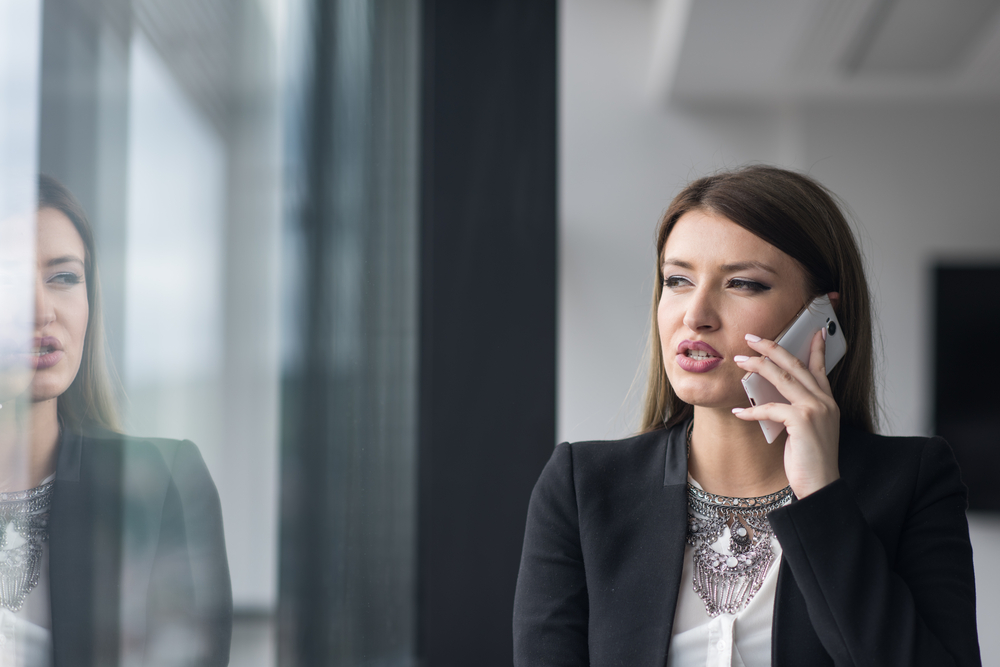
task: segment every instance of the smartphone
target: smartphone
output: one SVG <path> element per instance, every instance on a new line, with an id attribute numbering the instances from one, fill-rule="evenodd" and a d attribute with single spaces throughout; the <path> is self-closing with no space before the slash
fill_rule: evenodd
<path id="1" fill-rule="evenodd" d="M 811 342 L 815 333 L 825 328 L 827 333 L 825 358 L 828 375 L 845 354 L 847 347 L 844 335 L 828 297 L 824 295 L 817 298 L 800 311 L 775 341 L 808 366 Z M 768 403 L 790 403 L 772 384 L 757 373 L 749 372 L 741 379 L 752 406 Z M 764 420 L 759 422 L 768 443 L 772 443 L 784 429 L 784 425 L 779 422 Z"/>

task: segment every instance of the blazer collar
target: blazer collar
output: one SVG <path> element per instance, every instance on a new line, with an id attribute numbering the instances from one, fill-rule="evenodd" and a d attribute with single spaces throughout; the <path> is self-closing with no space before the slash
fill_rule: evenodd
<path id="1" fill-rule="evenodd" d="M 61 434 L 57 457 L 56 480 L 64 482 L 79 482 L 83 444 L 83 435 L 79 432 L 70 430 L 61 423 Z"/>
<path id="2" fill-rule="evenodd" d="M 667 431 L 667 436 L 665 462 L 664 486 L 681 485 L 686 485 L 688 472 L 687 447 L 686 433 L 692 419 L 688 419 L 681 423 L 676 425 Z"/>

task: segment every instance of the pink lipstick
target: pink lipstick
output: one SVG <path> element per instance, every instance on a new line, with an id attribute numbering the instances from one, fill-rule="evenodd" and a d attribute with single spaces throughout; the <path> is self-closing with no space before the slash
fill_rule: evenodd
<path id="1" fill-rule="evenodd" d="M 709 345 L 701 341 L 684 340 L 678 346 L 677 350 L 676 363 L 685 371 L 697 373 L 707 372 L 713 369 L 723 361 L 722 355 Z"/>
<path id="2" fill-rule="evenodd" d="M 29 356 L 32 366 L 37 370 L 43 370 L 52 367 L 62 359 L 64 355 L 63 349 L 59 339 L 49 336 L 47 337 L 38 337 L 34 338 L 32 352 Z"/>

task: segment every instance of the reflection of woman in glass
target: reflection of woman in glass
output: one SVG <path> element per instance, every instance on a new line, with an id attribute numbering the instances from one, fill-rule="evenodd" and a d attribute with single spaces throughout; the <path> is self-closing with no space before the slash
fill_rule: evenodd
<path id="1" fill-rule="evenodd" d="M 231 627 L 231 595 L 218 495 L 197 448 L 189 442 L 129 438 L 120 434 L 105 357 L 93 237 L 88 221 L 70 193 L 55 180 L 42 176 L 39 182 L 34 337 L 24 382 L 18 395 L 0 396 L 0 523 L 0 665 L 178 664 L 227 665 Z M 9 395 L 17 372 L 8 365 L 2 385 Z"/>
<path id="2" fill-rule="evenodd" d="M 693 181 L 673 200 L 659 227 L 652 327 L 652 360 L 642 434 L 625 440 L 558 445 L 531 497 L 514 613 L 515 665 L 747 665 L 979 665 L 975 593 L 964 489 L 951 451 L 940 438 L 888 438 L 875 435 L 872 324 L 868 292 L 857 244 L 838 206 L 823 187 L 801 175 L 770 167 L 752 167 Z M 772 342 L 805 305 L 823 294 L 831 298 L 847 341 L 847 354 L 827 377 L 824 361 L 825 337 L 817 330 L 806 365 Z M 751 370 L 774 384 L 788 402 L 750 406 L 740 379 Z M 768 445 L 758 421 L 780 421 L 785 433 Z"/>

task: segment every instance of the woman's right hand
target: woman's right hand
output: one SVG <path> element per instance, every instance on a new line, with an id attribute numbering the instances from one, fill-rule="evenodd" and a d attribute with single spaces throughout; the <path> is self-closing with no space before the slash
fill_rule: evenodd
<path id="1" fill-rule="evenodd" d="M 745 335 L 748 345 L 762 356 L 749 357 L 739 354 L 733 359 L 742 369 L 758 373 L 774 385 L 791 404 L 769 403 L 747 408 L 736 408 L 732 411 L 738 418 L 748 421 L 768 420 L 783 423 L 787 433 L 784 450 L 784 466 L 786 476 L 796 497 L 803 498 L 838 479 L 840 475 L 838 462 L 840 427 L 840 411 L 833 397 L 825 366 L 825 338 L 822 330 L 815 334 L 811 344 L 808 367 L 792 354 L 773 341 L 750 334 Z"/>

